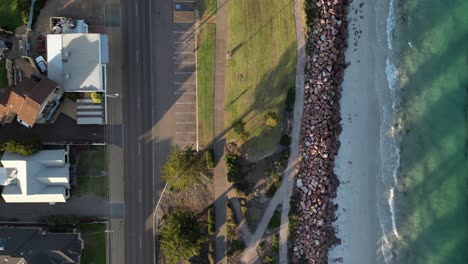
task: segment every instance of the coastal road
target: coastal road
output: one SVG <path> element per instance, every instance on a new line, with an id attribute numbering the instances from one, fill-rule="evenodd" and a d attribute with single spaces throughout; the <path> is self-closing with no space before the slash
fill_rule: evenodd
<path id="1" fill-rule="evenodd" d="M 173 107 L 176 96 L 171 88 L 173 80 L 173 48 L 171 40 L 172 20 L 172 1 L 130 0 L 121 0 L 122 57 L 123 61 L 122 81 L 123 89 L 122 95 L 123 109 L 123 146 L 125 209 L 125 263 L 156 263 L 155 253 L 154 216 L 155 203 L 160 194 L 163 187 L 160 170 L 166 159 L 175 133 L 174 111 Z"/>

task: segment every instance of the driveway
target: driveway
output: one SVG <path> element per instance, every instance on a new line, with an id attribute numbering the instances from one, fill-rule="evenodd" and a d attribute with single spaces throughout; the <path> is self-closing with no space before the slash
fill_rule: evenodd
<path id="1" fill-rule="evenodd" d="M 4 126 L 0 126 L 0 141 L 11 140 L 9 139 L 22 140 L 38 139 L 44 143 L 59 143 L 63 144 L 68 143 L 81 144 L 100 143 L 104 143 L 104 135 L 105 127 L 102 125 L 77 125 L 75 120 L 65 115 L 61 114 L 55 122 L 54 124 L 35 125 L 33 128 L 27 128 L 15 121 L 10 124 L 5 124 Z"/>
<path id="2" fill-rule="evenodd" d="M 0 197 L 0 221 L 15 222 L 40 222 L 45 216 L 60 215 L 70 215 L 82 217 L 105 218 L 105 212 L 106 214 L 105 205 L 106 205 L 105 198 L 90 195 L 82 196 L 74 196 L 72 188 L 72 195 L 66 203 L 58 203 L 54 205 L 44 204 L 30 204 L 32 203 L 25 204 L 11 203 L 7 204 Z"/>

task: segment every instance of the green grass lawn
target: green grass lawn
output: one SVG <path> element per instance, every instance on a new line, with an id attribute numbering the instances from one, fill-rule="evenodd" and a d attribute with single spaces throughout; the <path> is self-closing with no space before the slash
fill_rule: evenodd
<path id="1" fill-rule="evenodd" d="M 13 31 L 18 27 L 22 25 L 20 12 L 17 5 L 17 0 L 0 0 L 0 28 L 5 28 L 9 30 Z"/>
<path id="2" fill-rule="evenodd" d="M 106 193 L 106 176 L 79 176 L 77 177 L 78 181 L 78 188 L 79 194 L 83 195 L 86 194 L 93 194 L 97 196 L 104 197 L 105 197 Z"/>
<path id="3" fill-rule="evenodd" d="M 96 147 L 96 149 L 94 150 L 84 151 L 80 151 L 78 155 L 78 167 L 80 171 L 106 171 L 106 164 L 107 160 L 106 151 L 105 147 Z"/>
<path id="4" fill-rule="evenodd" d="M 231 58 L 227 63 L 226 88 L 226 126 L 230 127 L 237 120 L 244 120 L 247 136 L 240 136 L 231 129 L 228 133 L 228 139 L 236 141 L 250 158 L 261 157 L 274 151 L 279 143 L 280 137 L 280 126 L 269 128 L 264 125 L 264 115 L 269 111 L 276 111 L 280 118 L 285 110 L 285 100 L 288 89 L 295 86 L 296 43 L 293 8 L 293 1 L 289 0 L 239 0 L 228 2 L 228 31 L 227 48 L 231 54 Z"/>
<path id="5" fill-rule="evenodd" d="M 214 137 L 213 110 L 214 112 L 214 68 L 215 46 L 216 24 L 207 24 L 200 32 L 198 39 L 197 65 L 198 101 L 198 120 L 199 132 L 198 136 L 199 140 L 199 147 L 202 148 L 211 143 Z"/>
<path id="6" fill-rule="evenodd" d="M 200 17 L 207 16 L 215 15 L 216 14 L 217 6 L 217 1 L 215 0 L 198 0 L 197 3 Z"/>
<path id="7" fill-rule="evenodd" d="M 8 87 L 8 81 L 7 74 L 6 65 L 3 61 L 1 64 L 0 62 L 0 88 L 4 88 Z"/>
<path id="8" fill-rule="evenodd" d="M 106 235 L 105 230 L 106 226 L 103 224 L 80 224 L 79 229 L 81 233 L 82 238 L 84 241 L 84 248 L 83 253 L 81 259 L 81 263 L 92 264 L 106 264 Z"/>

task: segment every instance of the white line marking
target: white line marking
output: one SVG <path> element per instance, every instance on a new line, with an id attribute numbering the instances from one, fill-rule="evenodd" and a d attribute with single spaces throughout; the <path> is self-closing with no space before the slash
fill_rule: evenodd
<path id="1" fill-rule="evenodd" d="M 195 104 L 195 102 L 177 102 L 174 104 L 187 104 L 187 105 L 191 104 Z"/>
<path id="2" fill-rule="evenodd" d="M 135 15 L 137 18 L 138 14 L 138 5 L 136 1 L 135 6 Z"/>
<path id="3" fill-rule="evenodd" d="M 193 124 L 196 124 L 196 122 L 176 122 L 176 125 Z"/>
<path id="4" fill-rule="evenodd" d="M 197 83 L 183 82 L 178 82 L 174 81 L 174 84 L 185 84 L 194 85 Z"/>
<path id="5" fill-rule="evenodd" d="M 196 92 L 174 92 L 174 94 L 179 95 L 186 94 L 190 95 L 190 94 L 194 95 L 192 94 L 196 94 Z"/>
<path id="6" fill-rule="evenodd" d="M 139 50 L 136 50 L 136 63 L 139 64 Z"/>
<path id="7" fill-rule="evenodd" d="M 138 146 L 138 151 L 140 157 L 141 155 L 141 143 L 139 143 Z"/>

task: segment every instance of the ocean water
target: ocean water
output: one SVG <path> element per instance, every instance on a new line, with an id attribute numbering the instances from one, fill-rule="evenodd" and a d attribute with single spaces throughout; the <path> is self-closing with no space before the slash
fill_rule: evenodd
<path id="1" fill-rule="evenodd" d="M 385 70 L 385 87 L 377 87 L 382 108 L 381 140 L 380 144 L 381 158 L 381 182 L 378 191 L 380 198 L 378 206 L 379 219 L 383 233 L 380 250 L 381 262 L 404 264 L 456 264 L 468 263 L 468 0 L 376 0 L 376 13 L 386 14 L 375 19 L 384 21 L 376 21 L 380 34 L 379 43 L 387 52 L 385 60 L 381 65 Z"/>

